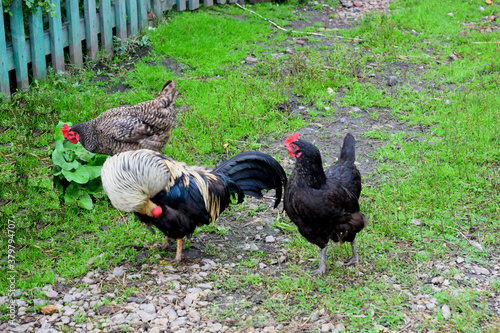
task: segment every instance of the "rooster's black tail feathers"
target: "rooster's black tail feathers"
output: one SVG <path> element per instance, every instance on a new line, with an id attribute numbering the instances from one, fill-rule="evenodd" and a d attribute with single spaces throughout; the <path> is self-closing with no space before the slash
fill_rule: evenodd
<path id="1" fill-rule="evenodd" d="M 237 184 L 244 194 L 259 198 L 262 197 L 262 190 L 275 189 L 276 193 L 274 208 L 278 206 L 282 197 L 282 192 L 287 180 L 286 174 L 280 164 L 272 156 L 256 151 L 247 151 L 239 154 L 222 163 L 213 170 L 213 173 L 219 173 L 228 177 Z"/>
<path id="2" fill-rule="evenodd" d="M 349 133 L 345 136 L 339 159 L 339 163 L 341 161 L 345 161 L 350 163 L 354 163 L 355 161 L 355 140 L 353 136 Z"/>

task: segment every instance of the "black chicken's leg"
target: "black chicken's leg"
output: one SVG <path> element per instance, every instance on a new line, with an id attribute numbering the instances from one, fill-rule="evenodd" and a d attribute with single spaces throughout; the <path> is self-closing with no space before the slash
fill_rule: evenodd
<path id="1" fill-rule="evenodd" d="M 321 251 L 319 259 L 320 259 L 319 268 L 311 273 L 311 275 L 315 276 L 316 275 L 324 275 L 326 271 L 326 257 L 327 249 L 328 245 L 327 244 Z"/>
<path id="2" fill-rule="evenodd" d="M 358 265 L 359 263 L 358 253 L 356 248 L 355 245 L 355 241 L 354 239 L 351 243 L 352 252 L 352 256 L 346 259 L 345 263 L 344 261 L 344 266 Z"/>

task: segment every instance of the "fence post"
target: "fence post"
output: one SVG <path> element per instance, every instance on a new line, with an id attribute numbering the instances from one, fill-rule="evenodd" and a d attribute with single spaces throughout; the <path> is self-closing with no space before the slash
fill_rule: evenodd
<path id="1" fill-rule="evenodd" d="M 96 4 L 95 0 L 84 0 L 84 10 L 85 18 L 86 34 L 87 54 L 90 59 L 95 59 L 98 51 L 97 29 L 96 8 Z"/>
<path id="2" fill-rule="evenodd" d="M 11 25 L 12 38 L 14 61 L 16 72 L 17 87 L 21 89 L 25 89 L 29 87 L 26 46 L 25 34 L 23 18 L 22 5 L 21 0 L 14 0 L 11 5 L 12 15 L 10 19 Z"/>
<path id="3" fill-rule="evenodd" d="M 82 67 L 83 63 L 82 48 L 80 27 L 79 0 L 66 0 L 66 9 L 68 24 L 68 35 L 69 47 L 70 59 L 73 64 L 78 67 Z"/>
<path id="4" fill-rule="evenodd" d="M 5 55 L 5 56 L 0 57 L 0 92 L 2 95 L 7 97 L 10 96 L 10 89 L 8 68 L 7 57 L 7 52 L 5 34 L 3 10 L 3 6 L 0 0 L 0 13 L 3 13 L 0 16 L 0 54 Z"/>

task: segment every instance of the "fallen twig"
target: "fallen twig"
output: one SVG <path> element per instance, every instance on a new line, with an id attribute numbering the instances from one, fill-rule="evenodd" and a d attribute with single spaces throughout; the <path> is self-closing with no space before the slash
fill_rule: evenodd
<path id="1" fill-rule="evenodd" d="M 311 32 L 303 32 L 292 30 L 288 30 L 282 27 L 281 27 L 275 23 L 270 19 L 266 18 L 255 12 L 244 7 L 237 3 L 235 3 L 235 5 L 244 10 L 256 15 L 265 20 L 269 22 L 277 28 L 283 31 L 288 32 L 298 33 L 305 34 L 313 35 L 318 36 L 325 37 L 325 35 L 323 34 Z"/>

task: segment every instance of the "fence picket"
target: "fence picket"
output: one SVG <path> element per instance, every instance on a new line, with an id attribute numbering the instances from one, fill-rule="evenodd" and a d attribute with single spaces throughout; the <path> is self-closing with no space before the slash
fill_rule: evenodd
<path id="1" fill-rule="evenodd" d="M 71 63 L 78 67 L 82 67 L 83 65 L 82 45 L 81 40 L 80 23 L 79 4 L 79 0 L 66 0 L 66 9 L 68 24 L 68 31 L 69 51 Z"/>
<path id="2" fill-rule="evenodd" d="M 113 56 L 113 42 L 112 25 L 111 18 L 112 20 L 111 11 L 111 0 L 100 0 L 99 13 L 100 24 L 101 44 L 102 48 L 106 50 L 108 56 Z"/>
<path id="3" fill-rule="evenodd" d="M 125 0 L 115 0 L 114 6 L 115 10 L 116 34 L 120 41 L 124 41 L 128 36 L 127 32 L 126 11 L 126 5 Z"/>
<path id="4" fill-rule="evenodd" d="M 96 4 L 95 0 L 84 0 L 84 6 L 85 26 L 87 50 L 87 54 L 90 59 L 95 59 L 98 51 L 97 28 L 96 8 Z"/>
<path id="5" fill-rule="evenodd" d="M 148 25 L 148 15 L 147 4 L 146 0 L 137 0 L 138 4 L 137 3 L 138 11 L 138 21 L 139 31 L 143 31 Z"/>
<path id="6" fill-rule="evenodd" d="M 29 13 L 29 39 L 30 43 L 31 59 L 33 72 L 33 76 L 37 79 L 41 79 L 46 77 L 46 65 L 44 41 L 43 21 L 42 12 L 39 6 L 35 11 L 35 13 Z"/>
<path id="7" fill-rule="evenodd" d="M 188 0 L 188 4 L 189 10 L 194 10 L 199 8 L 199 0 Z"/>
<path id="8" fill-rule="evenodd" d="M 179 11 L 185 11 L 186 9 L 186 0 L 175 0 L 176 2 L 178 12 Z"/>
<path id="9" fill-rule="evenodd" d="M 65 68 L 64 57 L 64 50 L 62 36 L 62 24 L 61 13 L 60 0 L 51 0 L 54 6 L 55 15 L 49 15 L 49 28 L 51 36 L 51 48 L 52 66 L 56 71 L 60 71 L 64 72 Z"/>
<path id="10" fill-rule="evenodd" d="M 11 9 L 12 15 L 10 19 L 12 36 L 12 41 L 14 61 L 16 69 L 16 77 L 17 87 L 23 89 L 28 88 L 29 84 L 28 73 L 27 58 L 25 34 L 21 0 L 14 0 L 11 5 Z"/>
<path id="11" fill-rule="evenodd" d="M 5 33 L 4 16 L 0 14 L 0 54 L 6 55 L 5 57 L 0 57 L 0 93 L 4 96 L 10 96 L 10 89 L 8 67 L 7 58 L 7 51 Z M 3 13 L 3 6 L 0 0 L 0 13 Z"/>
<path id="12" fill-rule="evenodd" d="M 136 0 L 127 0 L 126 2 L 127 4 L 126 9 L 127 7 L 127 12 L 129 37 L 136 37 L 138 33 L 138 27 L 137 8 L 137 4 Z"/>

